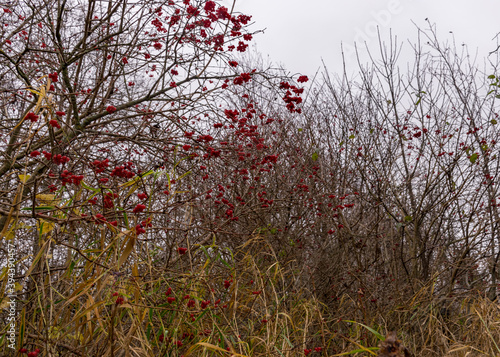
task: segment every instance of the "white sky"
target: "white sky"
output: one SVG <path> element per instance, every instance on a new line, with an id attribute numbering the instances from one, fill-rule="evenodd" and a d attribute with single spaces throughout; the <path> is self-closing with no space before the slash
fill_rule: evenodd
<path id="1" fill-rule="evenodd" d="M 414 42 L 418 31 L 412 21 L 422 29 L 430 27 L 424 18 L 437 25 L 440 42 L 452 41 L 452 31 L 458 48 L 463 42 L 468 45 L 470 54 L 474 56 L 479 49 L 477 58 L 481 64 L 485 56 L 496 47 L 495 35 L 500 32 L 500 0 L 350 0 L 236 0 L 236 10 L 253 16 L 254 30 L 265 29 L 265 33 L 256 35 L 254 42 L 258 51 L 269 58 L 275 64 L 281 64 L 292 73 L 301 73 L 312 76 L 321 65 L 321 58 L 326 63 L 329 73 L 341 72 L 342 66 L 340 46 L 342 42 L 347 53 L 348 64 L 354 72 L 355 58 L 352 53 L 354 42 L 367 42 L 369 48 L 375 53 L 378 48 L 378 40 L 376 34 L 376 24 L 379 27 L 383 40 L 389 40 L 389 30 L 398 37 L 398 41 L 406 43 L 404 48 L 408 50 L 402 59 L 411 60 L 411 50 L 407 40 Z M 364 63 L 369 60 L 365 56 Z"/>

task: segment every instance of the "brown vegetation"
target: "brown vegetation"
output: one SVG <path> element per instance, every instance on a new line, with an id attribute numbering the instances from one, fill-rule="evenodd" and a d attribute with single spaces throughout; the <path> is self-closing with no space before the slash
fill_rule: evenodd
<path id="1" fill-rule="evenodd" d="M 4 6 L 0 42 L 0 138 L 2 142 L 0 165 L 0 260 L 2 264 L 0 346 L 2 355 L 85 356 L 318 356 L 353 355 L 476 356 L 500 354 L 500 309 L 498 304 L 500 205 L 498 151 L 498 59 L 483 73 L 453 48 L 443 48 L 432 31 L 420 33 L 427 42 L 415 44 L 414 71 L 404 72 L 397 65 L 398 46 L 392 43 L 369 68 L 362 68 L 356 80 L 327 75 L 312 81 L 263 64 L 258 58 L 237 56 L 251 39 L 250 17 L 211 1 L 105 2 L 33 1 Z M 11 302 L 14 302 L 14 350 L 9 339 Z M 398 331 L 384 339 L 385 331 Z"/>

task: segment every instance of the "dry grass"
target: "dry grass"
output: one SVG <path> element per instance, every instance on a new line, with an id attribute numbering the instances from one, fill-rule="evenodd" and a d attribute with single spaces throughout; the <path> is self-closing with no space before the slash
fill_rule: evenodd
<path id="1" fill-rule="evenodd" d="M 48 356 L 322 356 L 352 355 L 357 356 L 377 355 L 379 341 L 387 330 L 396 329 L 405 346 L 416 356 L 500 356 L 500 306 L 482 297 L 457 299 L 449 302 L 445 315 L 432 296 L 432 289 L 423 289 L 409 301 L 394 301 L 392 309 L 366 315 L 369 320 L 356 321 L 359 301 L 343 295 L 336 308 L 327 308 L 308 291 L 294 291 L 294 261 L 282 265 L 264 237 L 255 235 L 235 253 L 214 244 L 194 249 L 176 262 L 174 268 L 164 269 L 152 260 L 140 261 L 135 253 L 131 254 L 130 265 L 123 266 L 118 275 L 91 264 L 80 270 L 68 270 L 55 278 L 47 273 L 34 284 L 35 290 L 24 303 L 21 325 L 23 345 L 30 350 L 38 348 Z M 3 356 L 10 353 L 3 339 Z M 110 253 L 109 260 L 121 258 Z"/>

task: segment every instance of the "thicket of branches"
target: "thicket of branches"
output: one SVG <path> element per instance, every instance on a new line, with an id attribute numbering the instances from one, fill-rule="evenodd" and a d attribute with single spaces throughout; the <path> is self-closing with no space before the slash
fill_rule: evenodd
<path id="1" fill-rule="evenodd" d="M 432 31 L 420 33 L 424 40 L 414 46 L 415 59 L 409 70 L 398 67 L 399 45 L 391 42 L 369 68 L 361 67 L 358 79 L 325 74 L 305 87 L 309 78 L 266 66 L 254 56 L 242 57 L 252 39 L 251 17 L 212 1 L 77 2 L 72 1 L 21 1 L 3 6 L 0 39 L 0 92 L 1 108 L 0 217 L 2 276 L 2 350 L 4 355 L 90 356 L 273 355 L 331 355 L 352 350 L 372 354 L 386 329 L 400 330 L 410 349 L 419 356 L 463 355 L 471 351 L 488 354 L 500 353 L 495 341 L 499 339 L 497 299 L 500 256 L 498 170 L 498 58 L 492 59 L 484 72 L 468 56 L 440 43 Z M 10 341 L 9 309 L 15 303 L 15 337 Z M 479 336 L 466 335 L 473 327 Z"/>

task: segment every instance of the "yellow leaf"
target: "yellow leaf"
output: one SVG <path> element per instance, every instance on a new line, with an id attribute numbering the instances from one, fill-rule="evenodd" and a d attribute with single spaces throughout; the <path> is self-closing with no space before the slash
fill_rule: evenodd
<path id="1" fill-rule="evenodd" d="M 40 230 L 41 228 L 40 234 L 46 234 L 51 232 L 54 228 L 55 224 L 52 222 L 46 221 L 42 219 L 41 219 L 38 225 L 38 229 Z"/>
<path id="2" fill-rule="evenodd" d="M 54 200 L 55 196 L 56 195 L 50 194 L 37 194 L 36 197 L 36 199 L 40 200 L 42 202 L 52 202 Z"/>
<path id="3" fill-rule="evenodd" d="M 5 239 L 7 240 L 11 240 L 15 238 L 15 235 L 13 230 L 11 228 L 5 235 Z M 13 225 L 12 227 L 14 227 Z"/>
<path id="4" fill-rule="evenodd" d="M 119 187 L 128 187 L 137 183 L 140 179 L 141 178 L 137 176 L 132 179 L 124 183 L 119 185 Z"/>
<path id="5" fill-rule="evenodd" d="M 18 221 L 16 225 L 16 229 L 32 229 L 33 227 L 21 221 Z"/>
<path id="6" fill-rule="evenodd" d="M 39 95 L 41 94 L 37 91 L 29 88 L 27 88 L 27 90 L 37 95 Z"/>
<path id="7" fill-rule="evenodd" d="M 127 194 L 127 197 L 131 196 L 138 188 L 137 182 L 136 184 L 135 184 L 132 186 Z"/>
<path id="8" fill-rule="evenodd" d="M 46 91 L 45 93 L 45 88 L 43 85 L 40 89 L 40 92 L 38 100 L 34 110 L 35 113 L 38 113 L 42 105 L 42 102 L 45 97 Z"/>
<path id="9" fill-rule="evenodd" d="M 49 338 L 54 339 L 55 339 L 59 338 L 60 334 L 60 328 L 56 326 L 51 326 L 49 329 Z"/>
<path id="10" fill-rule="evenodd" d="M 35 267 L 36 267 L 42 256 L 45 251 L 46 246 L 49 241 L 50 240 L 46 240 L 33 260 L 31 265 L 27 272 L 26 271 L 25 277 L 28 277 L 31 273 Z"/>
<path id="11" fill-rule="evenodd" d="M 122 254 L 118 262 L 118 268 L 127 260 L 135 245 L 135 243 L 136 239 L 134 235 L 129 235 L 129 239 L 125 248 L 124 249 Z"/>
<path id="12" fill-rule="evenodd" d="M 11 240 L 15 238 L 15 230 L 18 228 L 15 220 L 14 224 L 12 224 L 7 232 L 3 235 L 6 240 Z"/>
<path id="13" fill-rule="evenodd" d="M 30 175 L 18 175 L 18 176 L 22 183 L 26 183 L 26 182 L 30 177 Z"/>
<path id="14" fill-rule="evenodd" d="M 105 303 L 105 301 L 101 301 L 96 303 L 93 303 L 93 300 L 90 296 L 89 306 L 86 307 L 83 311 L 79 311 L 77 315 L 74 318 L 74 320 L 77 320 L 82 317 L 86 315 L 93 310 L 97 308 Z"/>
<path id="15" fill-rule="evenodd" d="M 209 343 L 203 342 L 198 342 L 192 347 L 188 350 L 187 355 L 188 355 L 192 352 L 193 352 L 195 346 L 199 345 L 209 349 L 213 351 L 217 351 L 225 353 L 230 353 L 232 357 L 233 356 L 243 357 L 247 357 L 247 356 L 240 354 L 236 353 L 233 351 L 228 351 L 217 346 Z"/>
<path id="16" fill-rule="evenodd" d="M 59 199 L 55 199 L 55 195 L 47 194 L 38 194 L 37 196 L 36 194 L 36 199 L 40 201 L 42 207 L 43 206 L 53 206 L 59 204 L 61 200 Z"/>
<path id="17" fill-rule="evenodd" d="M 5 300 L 4 298 L 0 304 L 0 309 L 3 310 L 9 306 L 10 306 L 10 300 L 9 298 L 5 298 Z"/>

